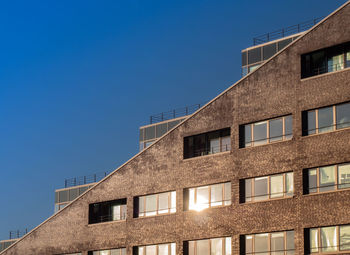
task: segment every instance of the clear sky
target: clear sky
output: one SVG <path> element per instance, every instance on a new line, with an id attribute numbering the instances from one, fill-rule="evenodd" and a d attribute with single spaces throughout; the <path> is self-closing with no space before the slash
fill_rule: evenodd
<path id="1" fill-rule="evenodd" d="M 346 0 L 250 0 L 180 0 L 172 1 L 104 0 L 20 1 L 3 1 L 0 5 L 0 199 L 0 239 L 7 239 L 9 230 L 33 228 L 54 213 L 54 190 L 63 187 L 65 178 L 113 170 L 138 152 L 138 126 L 147 124 L 150 115 L 180 107 L 210 100 L 240 78 L 241 50 L 252 45 L 252 37 L 305 21 L 327 15 L 343 4 Z"/>

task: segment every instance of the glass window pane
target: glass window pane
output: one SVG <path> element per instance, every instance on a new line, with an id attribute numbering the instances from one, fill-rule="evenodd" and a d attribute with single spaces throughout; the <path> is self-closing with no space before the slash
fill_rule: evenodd
<path id="1" fill-rule="evenodd" d="M 254 240 L 254 245 L 255 249 L 254 251 L 255 253 L 259 253 L 261 255 L 266 255 L 270 254 L 268 252 L 268 234 L 256 234 Z"/>
<path id="2" fill-rule="evenodd" d="M 284 232 L 279 232 L 277 233 L 271 233 L 271 254 L 276 255 L 284 255 L 284 249 L 285 251 L 284 242 Z"/>
<path id="3" fill-rule="evenodd" d="M 307 125 L 308 129 L 307 135 L 314 134 L 316 133 L 316 116 L 315 111 L 308 111 L 307 114 L 307 123 L 308 121 Z"/>
<path id="4" fill-rule="evenodd" d="M 248 234 L 245 238 L 245 246 L 246 254 L 250 254 L 253 253 L 253 236 L 249 235 Z"/>
<path id="5" fill-rule="evenodd" d="M 285 183 L 286 189 L 286 196 L 293 196 L 294 190 L 294 183 L 293 172 L 289 172 L 291 173 L 286 173 L 286 185 Z"/>
<path id="6" fill-rule="evenodd" d="M 211 206 L 216 206 L 223 205 L 223 184 L 216 184 L 211 186 Z"/>
<path id="7" fill-rule="evenodd" d="M 121 251 L 121 255 L 126 255 L 126 248 L 122 248 Z M 116 253 L 116 255 L 117 255 L 117 254 Z M 140 253 L 140 255 L 141 255 L 141 254 Z"/>
<path id="8" fill-rule="evenodd" d="M 265 121 L 263 122 L 256 123 L 252 126 L 254 126 L 254 131 L 253 129 L 254 137 L 254 145 L 259 145 L 267 143 L 267 122 Z"/>
<path id="9" fill-rule="evenodd" d="M 176 243 L 172 243 L 170 244 L 171 246 L 171 255 L 176 255 Z"/>
<path id="10" fill-rule="evenodd" d="M 210 149 L 209 153 L 214 154 L 220 152 L 220 142 L 219 138 L 214 138 L 216 139 L 211 139 L 210 142 Z"/>
<path id="11" fill-rule="evenodd" d="M 319 133 L 328 132 L 333 130 L 333 107 L 327 107 L 318 110 L 318 129 Z"/>
<path id="12" fill-rule="evenodd" d="M 216 239 L 211 239 L 211 255 L 223 255 L 223 245 L 222 240 L 223 242 L 222 238 L 214 238 Z"/>
<path id="13" fill-rule="evenodd" d="M 322 252 L 326 252 L 335 251 L 337 250 L 337 238 L 336 227 L 324 227 L 322 228 L 321 229 L 321 242 Z"/>
<path id="14" fill-rule="evenodd" d="M 121 249 L 114 249 L 110 251 L 110 255 L 121 255 L 121 250 L 122 250 L 124 249 L 119 250 Z"/>
<path id="15" fill-rule="evenodd" d="M 336 119 L 337 129 L 346 128 L 346 127 L 350 127 L 350 103 L 346 103 L 346 104 L 337 105 L 336 108 Z"/>
<path id="16" fill-rule="evenodd" d="M 155 245 L 150 245 L 145 247 L 146 249 L 146 255 L 156 255 L 157 250 L 157 246 Z"/>
<path id="17" fill-rule="evenodd" d="M 340 250 L 350 250 L 350 225 L 345 225 L 347 226 L 340 226 Z"/>
<path id="18" fill-rule="evenodd" d="M 158 204 L 159 202 L 158 207 L 159 205 L 158 212 L 159 214 L 166 213 L 170 212 L 169 211 L 169 193 L 162 193 L 158 195 L 158 200 L 159 198 Z"/>
<path id="19" fill-rule="evenodd" d="M 144 197 L 139 197 L 139 217 L 145 216 L 144 213 L 145 210 L 144 205 Z"/>
<path id="20" fill-rule="evenodd" d="M 156 200 L 157 196 L 155 195 L 150 195 L 145 197 L 146 201 L 146 211 L 145 215 L 147 216 L 151 216 L 156 215 L 157 207 L 156 208 L 157 204 Z"/>
<path id="21" fill-rule="evenodd" d="M 295 247 L 294 246 L 294 231 L 287 231 L 286 234 L 286 245 L 287 255 L 294 254 Z"/>
<path id="22" fill-rule="evenodd" d="M 168 255 L 169 249 L 169 245 L 167 244 L 161 244 L 163 245 L 158 245 L 158 255 Z"/>
<path id="23" fill-rule="evenodd" d="M 98 253 L 101 255 L 110 255 L 110 251 L 108 250 L 102 250 Z"/>
<path id="24" fill-rule="evenodd" d="M 328 57 L 328 72 L 330 72 L 344 69 L 344 54 L 342 53 L 340 54 Z"/>
<path id="25" fill-rule="evenodd" d="M 328 191 L 336 189 L 335 188 L 335 166 L 328 166 L 326 167 L 321 167 L 319 168 L 320 176 L 320 192 Z"/>
<path id="26" fill-rule="evenodd" d="M 293 126 L 293 122 L 292 115 L 291 115 L 284 117 L 285 125 L 285 139 L 291 139 L 293 135 L 293 130 L 292 132 Z"/>
<path id="27" fill-rule="evenodd" d="M 245 182 L 245 202 L 252 201 L 252 179 L 246 179 Z"/>
<path id="28" fill-rule="evenodd" d="M 244 133 L 245 143 L 245 147 L 247 147 L 251 146 L 251 139 L 252 141 L 251 132 L 251 124 L 247 124 L 249 125 L 245 125 L 244 128 Z"/>
<path id="29" fill-rule="evenodd" d="M 338 170 L 338 188 L 342 189 L 343 188 L 350 188 L 350 164 L 346 164 L 342 165 L 339 165 Z"/>
<path id="30" fill-rule="evenodd" d="M 225 197 L 224 198 L 225 201 L 224 202 L 225 205 L 230 205 L 231 203 L 231 182 L 227 182 L 229 183 L 225 183 L 224 186 L 225 191 L 224 192 Z"/>
<path id="31" fill-rule="evenodd" d="M 271 192 L 270 197 L 272 198 L 283 197 L 283 184 L 284 182 L 283 175 L 275 175 L 270 177 L 270 186 Z"/>
<path id="32" fill-rule="evenodd" d="M 231 141 L 230 136 L 224 136 L 226 137 L 222 137 L 221 140 L 221 152 L 230 151 L 231 147 Z"/>
<path id="33" fill-rule="evenodd" d="M 172 191 L 174 192 L 171 192 L 171 207 L 170 212 L 172 213 L 176 212 L 176 191 Z"/>
<path id="34" fill-rule="evenodd" d="M 143 245 L 142 247 L 138 247 L 138 255 L 144 255 L 145 248 Z"/>
<path id="35" fill-rule="evenodd" d="M 189 255 L 195 255 L 195 241 L 189 241 L 188 243 L 189 251 Z"/>
<path id="36" fill-rule="evenodd" d="M 316 229 L 310 229 L 310 249 L 311 253 L 319 252 L 318 251 L 319 246 L 318 243 L 319 245 L 318 234 L 318 229 L 314 228 Z"/>
<path id="37" fill-rule="evenodd" d="M 195 198 L 195 188 L 191 188 L 190 190 L 189 188 L 189 210 L 194 210 L 196 209 Z"/>
<path id="38" fill-rule="evenodd" d="M 225 255 L 230 255 L 232 254 L 231 241 L 231 237 L 226 237 L 225 240 Z"/>
<path id="39" fill-rule="evenodd" d="M 197 195 L 196 210 L 201 210 L 209 207 L 209 187 L 207 186 L 203 186 L 205 187 L 198 187 L 197 190 Z"/>
<path id="40" fill-rule="evenodd" d="M 113 221 L 120 220 L 121 220 L 121 206 L 119 205 L 114 205 L 116 206 L 112 206 L 112 219 Z"/>
<path id="41" fill-rule="evenodd" d="M 313 193 L 317 192 L 317 169 L 311 169 L 309 170 L 308 171 L 308 191 L 309 193 Z"/>
<path id="42" fill-rule="evenodd" d="M 209 240 L 200 240 L 198 241 L 197 242 L 197 255 L 209 255 L 210 250 L 209 247 Z"/>
<path id="43" fill-rule="evenodd" d="M 268 177 L 262 177 L 258 178 L 255 178 L 254 181 L 254 199 L 255 201 L 264 200 L 268 199 Z"/>
<path id="44" fill-rule="evenodd" d="M 270 142 L 282 140 L 283 136 L 283 119 L 281 118 L 277 119 L 276 119 L 269 121 L 269 134 Z"/>

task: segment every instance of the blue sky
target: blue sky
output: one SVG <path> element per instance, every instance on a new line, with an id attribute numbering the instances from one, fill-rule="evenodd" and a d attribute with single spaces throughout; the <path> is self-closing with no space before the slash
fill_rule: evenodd
<path id="1" fill-rule="evenodd" d="M 305 21 L 327 15 L 343 4 L 346 0 L 266 0 L 237 1 L 215 0 L 139 1 L 135 0 L 121 1 L 79 1 L 21 1 L 13 0 L 0 3 L 0 179 L 0 239 L 6 239 L 10 230 L 33 228 L 54 213 L 54 190 L 63 187 L 65 178 L 113 170 L 138 152 L 138 126 L 147 124 L 150 115 L 180 107 L 208 101 L 240 78 L 241 50 L 252 45 L 252 37 Z"/>

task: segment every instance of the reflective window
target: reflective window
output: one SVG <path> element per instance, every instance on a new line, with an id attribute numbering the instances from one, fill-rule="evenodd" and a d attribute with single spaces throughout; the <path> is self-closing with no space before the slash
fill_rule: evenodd
<path id="1" fill-rule="evenodd" d="M 323 167 L 309 169 L 305 170 L 307 171 L 306 180 L 305 178 L 304 182 L 307 187 L 306 194 L 316 193 L 330 191 L 335 190 L 339 190 L 347 188 L 350 188 L 350 163 L 346 163 L 344 164 L 327 166 Z"/>
<path id="2" fill-rule="evenodd" d="M 282 254 L 280 255 L 294 254 L 295 247 L 294 246 L 294 231 L 285 231 L 283 232 L 263 233 L 259 234 L 247 235 L 245 237 L 245 254 L 263 254 L 267 255 L 274 254 Z"/>
<path id="3" fill-rule="evenodd" d="M 263 144 L 276 142 L 277 141 L 288 140 L 292 138 L 292 115 L 282 117 L 255 123 L 245 125 L 240 127 L 240 148 L 262 145 Z"/>
<path id="4" fill-rule="evenodd" d="M 90 255 L 90 254 L 93 255 L 126 255 L 126 248 L 118 248 L 120 249 L 116 249 L 102 250 L 94 251 L 87 253 Z"/>
<path id="5" fill-rule="evenodd" d="M 159 244 L 155 245 L 141 246 L 137 247 L 137 251 L 138 255 L 176 255 L 176 244 L 174 243 L 168 243 L 164 244 Z"/>
<path id="6" fill-rule="evenodd" d="M 293 172 L 287 172 L 289 173 L 278 174 L 269 176 L 261 177 L 246 179 L 244 181 L 245 185 L 245 202 L 266 200 L 270 199 L 288 197 L 293 196 L 294 190 Z"/>
<path id="7" fill-rule="evenodd" d="M 156 194 L 144 196 L 140 196 L 138 199 L 138 203 L 139 203 L 138 207 L 139 209 L 138 213 L 138 217 L 142 217 L 153 216 L 163 214 L 167 214 L 176 212 L 176 191 L 171 191 L 173 192 L 167 192 Z"/>
<path id="8" fill-rule="evenodd" d="M 193 188 L 188 188 L 189 199 L 188 197 L 189 204 L 188 208 L 191 210 L 201 211 L 202 210 L 211 207 L 229 205 L 231 204 L 231 182 L 216 184 L 214 185 L 204 186 Z"/>
<path id="9" fill-rule="evenodd" d="M 192 241 L 188 241 L 188 255 L 231 255 L 231 237 L 226 237 L 222 238 L 217 238 L 200 240 Z"/>
<path id="10" fill-rule="evenodd" d="M 310 253 L 329 253 L 341 251 L 350 251 L 350 225 L 342 225 L 340 226 L 331 226 L 316 228 L 309 229 L 309 233 L 310 239 L 309 241 L 310 245 Z"/>
<path id="11" fill-rule="evenodd" d="M 307 135 L 323 133 L 333 131 L 339 129 L 350 127 L 350 103 L 341 104 L 308 111 L 303 113 L 303 135 Z"/>

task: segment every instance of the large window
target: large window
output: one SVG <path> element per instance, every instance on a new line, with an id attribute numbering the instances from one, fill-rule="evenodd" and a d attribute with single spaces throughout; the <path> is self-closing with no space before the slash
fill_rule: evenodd
<path id="1" fill-rule="evenodd" d="M 282 232 L 265 233 L 249 235 L 244 236 L 244 240 L 241 244 L 241 254 L 248 254 L 267 255 L 271 254 L 280 255 L 289 255 L 294 254 L 295 247 L 294 246 L 294 231 L 286 231 Z"/>
<path id="2" fill-rule="evenodd" d="M 350 225 L 342 225 L 340 226 L 331 226 L 316 228 L 312 228 L 308 230 L 309 232 L 307 236 L 310 239 L 305 242 L 308 247 L 305 252 L 312 253 L 326 253 L 343 252 L 350 251 Z"/>
<path id="3" fill-rule="evenodd" d="M 184 193 L 185 210 L 193 210 L 200 211 L 207 208 L 212 207 L 230 205 L 231 203 L 231 182 L 226 182 L 228 183 L 223 183 L 212 185 L 198 187 L 186 189 Z"/>
<path id="4" fill-rule="evenodd" d="M 230 255 L 232 254 L 231 249 L 231 237 L 224 237 L 222 238 L 217 238 L 200 240 L 190 241 L 184 242 L 184 254 L 187 255 Z"/>
<path id="5" fill-rule="evenodd" d="M 240 189 L 241 197 L 240 199 L 242 203 L 247 202 L 261 201 L 264 200 L 280 198 L 289 197 L 293 196 L 294 186 L 293 176 L 293 172 L 289 172 L 287 173 L 277 174 L 269 176 L 259 177 L 242 180 L 240 182 Z"/>
<path id="6" fill-rule="evenodd" d="M 240 148 L 255 146 L 286 140 L 290 140 L 292 137 L 292 114 L 287 116 L 281 117 L 264 121 L 248 124 L 240 126 Z"/>
<path id="7" fill-rule="evenodd" d="M 137 197 L 135 200 L 135 208 L 138 208 L 137 212 L 136 217 L 143 217 L 174 213 L 176 212 L 176 191 L 171 191 L 173 192 L 168 192 L 149 195 Z"/>
<path id="8" fill-rule="evenodd" d="M 167 243 L 165 244 L 160 244 L 143 246 L 133 247 L 133 254 L 136 255 L 176 255 L 176 244 L 174 243 Z"/>
<path id="9" fill-rule="evenodd" d="M 324 192 L 328 191 L 339 190 L 347 188 L 350 188 L 350 163 L 334 165 L 308 169 L 304 172 L 304 193 L 307 194 Z"/>
<path id="10" fill-rule="evenodd" d="M 91 204 L 89 206 L 89 224 L 93 224 L 98 223 L 112 221 L 125 220 L 126 218 L 126 199 L 120 199 L 118 200 L 110 201 Z"/>
<path id="11" fill-rule="evenodd" d="M 303 135 L 319 134 L 336 130 L 350 127 L 350 103 L 345 103 L 322 108 L 307 111 L 303 112 Z"/>
<path id="12" fill-rule="evenodd" d="M 121 248 L 117 249 L 103 250 L 94 251 L 90 251 L 89 250 L 88 255 L 126 255 L 126 248 Z"/>
<path id="13" fill-rule="evenodd" d="M 332 72 L 346 68 L 350 67 L 350 43 L 347 43 L 339 45 L 309 53 L 305 54 L 301 56 L 301 78 L 305 78 L 325 73 Z"/>
<path id="14" fill-rule="evenodd" d="M 189 136 L 184 138 L 184 158 L 190 158 L 195 157 L 222 152 L 228 151 L 232 150 L 231 149 L 230 128 L 226 128 L 224 129 L 210 132 L 193 136 Z"/>

